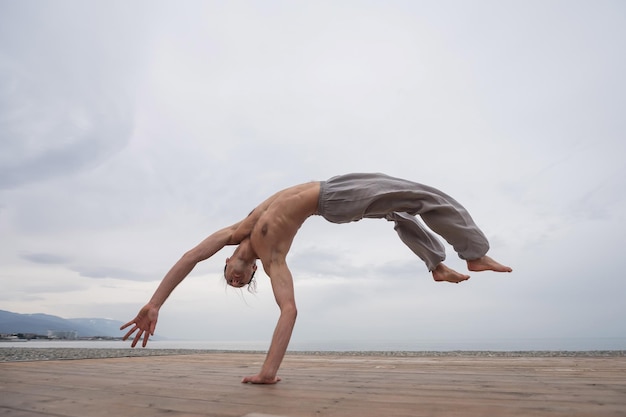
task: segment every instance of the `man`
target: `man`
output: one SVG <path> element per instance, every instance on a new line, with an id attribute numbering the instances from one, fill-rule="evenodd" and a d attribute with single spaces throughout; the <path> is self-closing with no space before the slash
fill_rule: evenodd
<path id="1" fill-rule="evenodd" d="M 438 239 L 414 217 L 418 214 L 430 229 L 443 237 L 466 262 L 469 271 L 485 271 L 512 272 L 511 268 L 503 265 L 486 256 L 489 246 L 488 241 L 467 212 L 456 200 L 440 191 L 425 185 L 381 174 L 349 174 L 331 178 L 327 181 L 306 183 L 282 190 L 263 202 L 241 221 L 214 233 L 184 255 L 165 276 L 148 304 L 141 309 L 136 318 L 122 326 L 121 330 L 133 325 L 122 339 L 126 340 L 136 331 L 131 347 L 135 346 L 142 337 L 144 347 L 155 330 L 159 309 L 176 286 L 188 275 L 198 262 L 206 260 L 227 245 L 238 245 L 231 257 L 226 259 L 224 274 L 227 283 L 235 288 L 249 285 L 257 268 L 255 260 L 260 259 L 264 270 L 270 278 L 275 299 L 280 309 L 280 315 L 265 361 L 258 375 L 243 377 L 243 383 L 273 384 L 280 381 L 277 372 L 287 349 L 297 315 L 292 276 L 286 262 L 286 257 L 296 233 L 305 220 L 312 215 L 320 215 L 330 222 L 339 223 L 357 221 L 363 218 L 384 218 L 395 223 L 395 229 L 404 243 L 425 262 L 435 280 L 457 283 L 469 279 L 469 275 L 460 273 L 444 265 L 445 249 Z"/>

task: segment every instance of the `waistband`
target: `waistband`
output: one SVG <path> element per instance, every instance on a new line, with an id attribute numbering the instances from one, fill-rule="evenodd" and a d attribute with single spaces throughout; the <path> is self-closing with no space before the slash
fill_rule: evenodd
<path id="1" fill-rule="evenodd" d="M 320 189 L 318 197 L 318 201 L 316 215 L 323 215 L 324 212 L 322 203 L 324 200 L 325 195 L 326 191 L 326 181 L 319 181 Z"/>

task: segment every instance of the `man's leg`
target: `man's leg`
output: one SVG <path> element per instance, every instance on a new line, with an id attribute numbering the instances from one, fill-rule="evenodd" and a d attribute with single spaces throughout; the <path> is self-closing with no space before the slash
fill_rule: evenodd
<path id="1" fill-rule="evenodd" d="M 466 260 L 469 271 L 481 271 L 512 272 L 511 268 L 501 264 L 486 255 L 489 245 L 487 238 L 474 222 L 467 210 L 459 203 L 451 197 L 439 191 L 439 199 L 426 201 L 420 214 L 425 223 L 435 232 L 443 237 L 452 245 L 461 258 Z"/>
<path id="2" fill-rule="evenodd" d="M 436 269 L 445 257 L 444 248 L 430 230 L 438 234 L 451 244 L 461 259 L 468 261 L 468 269 L 473 271 L 486 270 L 504 270 L 508 268 L 488 261 L 486 254 L 489 248 L 489 244 L 485 236 L 475 223 L 465 208 L 453 198 L 435 188 L 414 182 L 381 174 L 370 174 L 357 173 L 334 177 L 321 184 L 318 213 L 330 222 L 345 223 L 366 218 L 385 218 L 396 223 L 396 229 L 403 242 L 426 263 L 430 271 L 436 276 Z M 419 215 L 430 229 L 429 231 L 413 217 Z M 440 274 L 445 277 L 450 274 Z"/>
<path id="3" fill-rule="evenodd" d="M 395 223 L 394 228 L 403 242 L 419 257 L 424 261 L 436 281 L 445 281 L 457 283 L 468 279 L 469 275 L 461 274 L 449 268 L 442 263 L 445 258 L 445 248 L 436 236 L 428 231 L 420 222 L 417 218 L 407 213 L 400 213 L 394 212 L 386 215 L 386 219 Z"/>
<path id="4" fill-rule="evenodd" d="M 424 261 L 429 271 L 433 271 L 439 264 L 445 260 L 445 248 L 436 236 L 428 231 L 419 221 L 417 218 L 407 213 L 401 213 L 393 212 L 386 215 L 386 219 L 395 223 L 394 228 L 398 234 L 403 243 L 411 249 L 418 257 Z"/>
<path id="5" fill-rule="evenodd" d="M 432 231 L 441 236 L 453 247 L 461 259 L 468 260 L 480 259 L 489 251 L 489 243 L 485 235 L 477 226 L 467 210 L 453 198 L 438 190 L 424 186 L 426 192 L 422 201 L 422 205 L 418 212 L 424 222 Z"/>

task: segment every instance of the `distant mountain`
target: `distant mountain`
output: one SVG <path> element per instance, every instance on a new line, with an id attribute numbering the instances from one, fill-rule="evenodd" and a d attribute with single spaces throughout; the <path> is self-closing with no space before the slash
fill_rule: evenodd
<path id="1" fill-rule="evenodd" d="M 84 327 L 91 329 L 92 332 L 98 332 L 97 336 L 118 336 L 120 337 L 124 334 L 118 329 L 124 324 L 123 322 L 109 319 L 95 318 L 75 318 L 71 319 L 67 319 L 71 322 Z"/>
<path id="2" fill-rule="evenodd" d="M 92 337 L 96 336 L 117 337 L 123 336 L 118 327 L 125 323 L 115 320 L 96 318 L 83 318 L 67 319 L 56 316 L 44 314 L 21 314 L 0 310 L 0 333 L 5 334 L 30 333 L 41 335 L 47 335 L 49 331 L 72 332 L 77 332 L 78 337 Z"/>

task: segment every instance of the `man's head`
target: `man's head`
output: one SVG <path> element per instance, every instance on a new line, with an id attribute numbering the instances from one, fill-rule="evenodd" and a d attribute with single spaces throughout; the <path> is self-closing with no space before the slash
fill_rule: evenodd
<path id="1" fill-rule="evenodd" d="M 255 286 L 254 276 L 257 269 L 256 262 L 247 262 L 237 257 L 226 258 L 226 263 L 224 269 L 224 276 L 228 285 L 238 288 L 248 285 L 249 289 L 253 290 Z"/>

